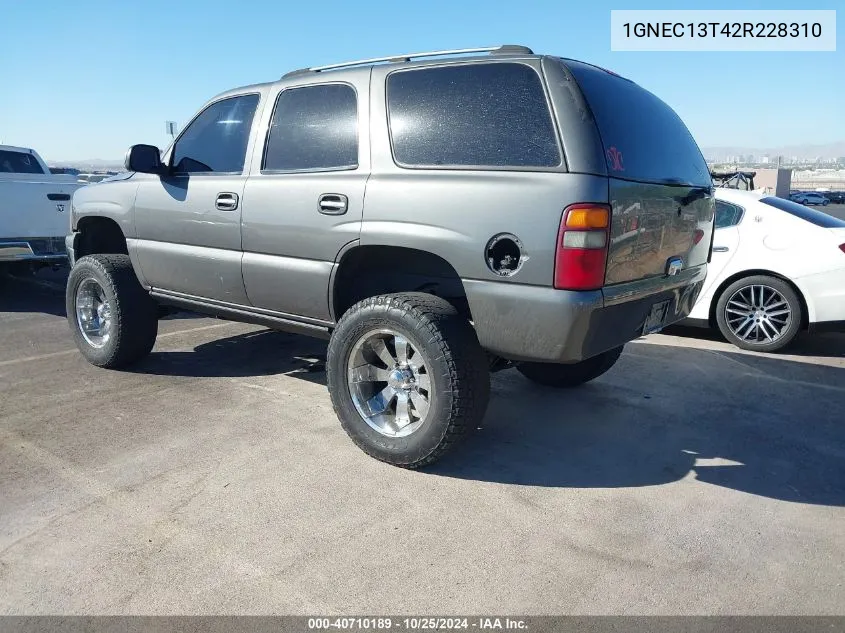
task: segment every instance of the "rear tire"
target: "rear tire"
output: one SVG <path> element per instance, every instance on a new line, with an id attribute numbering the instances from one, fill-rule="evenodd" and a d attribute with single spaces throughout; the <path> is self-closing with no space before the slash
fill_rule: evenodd
<path id="1" fill-rule="evenodd" d="M 788 283 L 778 278 L 764 275 L 756 275 L 737 280 L 723 291 L 718 300 L 716 308 L 716 322 L 722 334 L 729 342 L 742 349 L 763 352 L 773 352 L 781 349 L 792 343 L 799 333 L 803 317 L 802 304 L 797 294 Z"/>
<path id="2" fill-rule="evenodd" d="M 484 415 L 489 396 L 488 362 L 469 322 L 448 301 L 423 293 L 399 293 L 368 298 L 353 306 L 342 316 L 330 340 L 327 357 L 327 384 L 334 409 L 344 429 L 356 445 L 373 458 L 411 470 L 433 462 L 455 445 L 468 430 L 476 428 Z"/>
<path id="3" fill-rule="evenodd" d="M 107 368 L 119 368 L 130 364 L 148 355 L 154 345 L 157 334 L 158 318 L 156 304 L 138 281 L 128 255 L 118 254 L 98 254 L 83 257 L 76 262 L 69 275 L 66 291 L 66 308 L 68 321 L 77 346 L 85 358 L 94 365 Z"/>
<path id="4" fill-rule="evenodd" d="M 521 363 L 517 365 L 517 370 L 524 376 L 533 382 L 547 387 L 564 388 L 570 388 L 579 386 L 604 374 L 614 366 L 624 349 L 624 345 L 588 359 L 571 364 L 535 363 Z"/>

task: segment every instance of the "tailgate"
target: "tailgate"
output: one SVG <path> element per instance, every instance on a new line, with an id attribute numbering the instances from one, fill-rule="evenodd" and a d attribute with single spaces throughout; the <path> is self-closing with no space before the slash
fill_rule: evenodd
<path id="1" fill-rule="evenodd" d="M 680 258 L 684 268 L 702 265 L 708 261 L 714 213 L 714 200 L 708 188 L 649 184 L 610 179 L 610 195 L 612 210 L 611 234 L 607 265 L 606 284 L 613 284 L 666 274 L 668 262 L 674 258 Z"/>
<path id="2" fill-rule="evenodd" d="M 666 274 L 669 260 L 679 257 L 684 269 L 704 264 L 708 261 L 713 229 L 714 205 L 711 175 L 700 150 L 685 124 L 667 104 L 637 84 L 597 67 L 567 60 L 566 64 L 581 90 L 593 116 L 605 153 L 612 213 L 611 242 L 608 255 L 606 284 L 614 284 Z"/>

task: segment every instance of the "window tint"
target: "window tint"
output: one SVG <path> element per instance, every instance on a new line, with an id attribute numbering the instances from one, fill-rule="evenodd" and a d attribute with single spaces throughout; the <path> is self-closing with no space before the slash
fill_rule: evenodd
<path id="1" fill-rule="evenodd" d="M 43 170 L 38 161 L 35 157 L 28 153 L 5 150 L 0 150 L 0 172 L 9 173 L 43 174 Z"/>
<path id="2" fill-rule="evenodd" d="M 177 142 L 173 152 L 172 163 L 176 172 L 184 173 L 207 172 L 229 172 L 239 173 L 243 171 L 247 146 L 259 96 L 253 94 L 224 99 L 209 106 L 190 123 Z"/>
<path id="3" fill-rule="evenodd" d="M 672 109 L 653 94 L 630 81 L 601 69 L 577 62 L 567 61 L 565 65 L 572 72 L 594 115 L 605 150 L 609 175 L 616 177 L 647 182 L 710 186 L 712 181 L 707 165 L 695 141 L 682 121 Z"/>
<path id="4" fill-rule="evenodd" d="M 809 222 L 817 226 L 825 228 L 845 228 L 845 221 L 842 220 L 818 210 L 810 208 L 792 201 L 776 197 L 766 197 L 759 200 L 761 202 Z"/>
<path id="5" fill-rule="evenodd" d="M 743 211 L 740 207 L 724 202 L 717 200 L 716 203 L 716 228 L 723 228 L 736 225 L 739 223 L 742 217 Z"/>
<path id="6" fill-rule="evenodd" d="M 347 85 L 333 84 L 312 86 L 285 90 L 278 97 L 267 141 L 263 169 L 270 171 L 339 169 L 354 169 L 358 164 L 357 96 L 353 88 Z"/>
<path id="7" fill-rule="evenodd" d="M 388 76 L 387 95 L 393 151 L 397 162 L 404 165 L 425 166 L 494 166 L 551 167 L 559 165 L 561 160 L 555 132 L 544 91 L 538 74 L 527 65 L 512 63 L 492 63 L 454 66 L 396 72 Z"/>

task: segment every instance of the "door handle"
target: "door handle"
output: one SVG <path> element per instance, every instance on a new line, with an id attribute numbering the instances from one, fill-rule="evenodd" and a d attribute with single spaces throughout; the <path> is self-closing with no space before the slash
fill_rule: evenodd
<path id="1" fill-rule="evenodd" d="M 51 193 L 47 194 L 48 201 L 69 201 L 71 197 L 70 194 L 60 193 Z"/>
<path id="2" fill-rule="evenodd" d="M 319 196 L 318 203 L 318 209 L 320 213 L 328 215 L 340 215 L 346 213 L 348 209 L 348 196 L 341 194 L 323 194 Z"/>
<path id="3" fill-rule="evenodd" d="M 713 252 L 727 252 L 729 251 L 729 247 L 725 246 L 714 246 L 713 248 Z"/>
<path id="4" fill-rule="evenodd" d="M 216 201 L 216 209 L 223 211 L 232 211 L 237 209 L 239 200 L 238 195 L 230 192 L 223 192 L 218 194 Z"/>

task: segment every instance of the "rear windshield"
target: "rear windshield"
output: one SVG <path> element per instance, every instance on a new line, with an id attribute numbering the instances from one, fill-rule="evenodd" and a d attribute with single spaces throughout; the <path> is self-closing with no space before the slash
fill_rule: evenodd
<path id="1" fill-rule="evenodd" d="M 604 147 L 608 170 L 611 176 L 632 180 L 659 183 L 692 185 L 709 187 L 712 183 L 708 168 L 700 150 L 684 123 L 672 109 L 653 94 L 628 80 L 593 66 L 566 60 L 565 65 L 572 72 L 594 115 Z"/>
<path id="2" fill-rule="evenodd" d="M 835 217 L 792 201 L 776 197 L 764 197 L 759 201 L 809 222 L 817 226 L 825 228 L 845 228 L 845 221 Z"/>
<path id="3" fill-rule="evenodd" d="M 38 161 L 35 157 L 28 153 L 5 150 L 0 150 L 0 173 L 15 173 L 38 174 L 44 174 L 43 170 Z"/>

